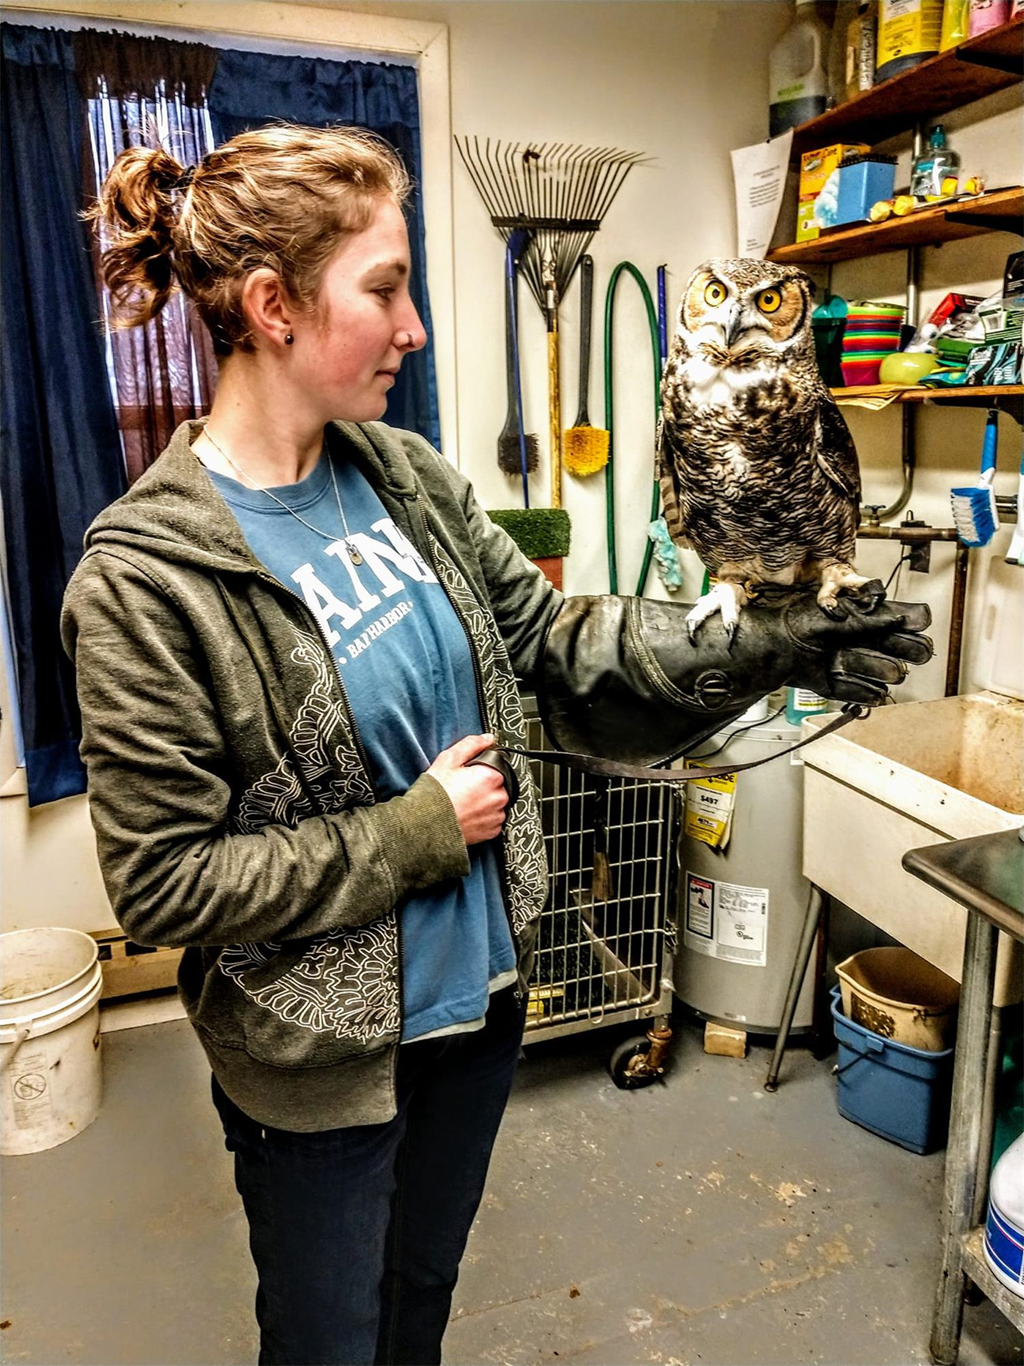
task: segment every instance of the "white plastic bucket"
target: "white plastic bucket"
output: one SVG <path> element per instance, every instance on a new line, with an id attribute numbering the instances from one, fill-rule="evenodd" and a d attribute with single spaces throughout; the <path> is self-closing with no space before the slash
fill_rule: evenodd
<path id="1" fill-rule="evenodd" d="M 80 931 L 63 928 L 38 928 L 0 934 L 0 1152 L 9 1156 L 54 1148 L 84 1130 L 97 1116 L 101 1098 L 101 1069 L 99 1012 L 102 978 L 96 941 Z"/>

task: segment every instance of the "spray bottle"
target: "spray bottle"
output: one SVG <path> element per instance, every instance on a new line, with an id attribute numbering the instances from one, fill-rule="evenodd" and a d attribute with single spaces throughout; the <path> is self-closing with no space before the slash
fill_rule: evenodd
<path id="1" fill-rule="evenodd" d="M 937 125 L 931 129 L 928 146 L 914 162 L 911 170 L 910 193 L 914 197 L 930 201 L 952 197 L 957 193 L 960 168 L 960 155 L 947 147 L 945 131 L 942 125 Z"/>

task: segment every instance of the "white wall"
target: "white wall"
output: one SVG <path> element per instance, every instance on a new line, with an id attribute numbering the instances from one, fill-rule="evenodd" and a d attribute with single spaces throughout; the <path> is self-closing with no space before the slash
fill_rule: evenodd
<path id="1" fill-rule="evenodd" d="M 597 279 L 595 318 L 599 340 L 605 283 L 616 262 L 629 258 L 643 271 L 653 291 L 657 264 L 670 266 L 670 304 L 692 268 L 707 256 L 734 253 L 735 233 L 729 150 L 766 134 L 766 53 L 786 22 L 788 8 L 771 0 L 691 0 L 687 3 L 559 3 L 554 0 L 446 0 L 442 3 L 365 3 L 319 6 L 448 23 L 450 28 L 452 129 L 500 138 L 574 141 L 646 152 L 653 163 L 632 171 L 593 245 Z M 518 506 L 517 486 L 497 471 L 494 447 L 505 413 L 501 243 L 459 161 L 453 173 L 459 460 L 486 507 Z M 4 927 L 61 922 L 93 930 L 112 924 L 93 861 L 84 797 L 30 813 L 22 796 L 0 799 L 0 836 L 5 870 Z M 621 281 L 617 316 L 616 381 L 620 588 L 630 592 L 642 557 L 651 490 L 653 411 L 647 326 L 634 285 Z M 935 523 L 949 524 L 948 486 L 968 479 L 980 452 L 983 413 L 935 411 L 921 414 L 920 466 L 912 508 Z M 993 625 L 1019 609 L 1022 575 L 996 563 L 1009 535 L 1003 527 L 992 550 L 974 559 L 963 690 L 982 684 Z M 564 500 L 573 522 L 574 542 L 565 577 L 569 592 L 606 592 L 603 479 L 583 483 L 565 479 Z M 999 237 L 944 248 L 927 259 L 925 304 L 953 287 L 983 293 L 991 289 L 1014 238 Z M 993 184 L 1020 181 L 1020 132 L 1017 117 L 997 101 L 979 107 L 987 121 L 962 134 L 958 117 L 947 120 L 955 143 L 965 153 L 975 145 Z M 899 487 L 898 412 L 850 417 L 861 450 L 867 501 L 889 502 Z M 522 334 L 527 425 L 547 446 L 546 348 L 541 315 L 523 287 Z M 837 268 L 833 286 L 850 297 L 887 297 L 901 288 L 902 256 Z M 932 601 L 942 655 L 952 552 L 937 546 L 931 576 L 901 575 L 900 592 Z M 571 425 L 576 406 L 577 286 L 572 286 L 562 312 L 563 426 Z M 998 491 L 1011 492 L 1020 431 L 1005 419 Z M 944 668 L 941 657 L 904 690 L 904 696 L 940 695 Z M 896 557 L 893 544 L 864 546 L 862 565 L 887 574 Z M 600 345 L 591 362 L 591 419 L 603 420 Z M 534 482 L 534 503 L 547 502 L 544 472 Z M 128 8 L 142 23 L 152 8 L 145 0 Z M 992 562 L 994 582 L 986 588 L 986 566 Z M 686 588 L 697 587 L 692 563 Z"/>
<path id="2" fill-rule="evenodd" d="M 709 255 L 734 252 L 733 194 L 728 150 L 763 135 L 766 121 L 766 52 L 785 23 L 785 6 L 760 3 L 457 3 L 381 6 L 383 12 L 413 11 L 418 17 L 444 19 L 451 26 L 452 130 L 515 140 L 563 140 L 644 152 L 652 161 L 631 171 L 590 249 L 595 261 L 594 347 L 591 360 L 590 420 L 603 426 L 602 332 L 605 288 L 614 265 L 627 258 L 640 268 L 654 293 L 656 267 L 668 264 L 670 306 L 692 268 Z M 456 160 L 454 186 L 460 461 L 486 507 L 520 506 L 520 489 L 496 469 L 496 438 L 505 416 L 501 242 L 461 164 Z M 616 497 L 621 591 L 633 591 L 644 551 L 652 490 L 654 415 L 651 349 L 643 304 L 633 281 L 620 279 L 615 319 Z M 566 566 L 566 590 L 579 593 L 607 591 L 604 474 L 585 481 L 563 478 L 563 499 L 573 524 L 573 549 Z M 523 288 L 522 339 L 527 430 L 539 434 L 542 468 L 531 484 L 531 502 L 548 504 L 546 343 L 541 312 Z M 578 282 L 571 286 L 561 311 L 563 427 L 573 425 L 578 393 Z"/>

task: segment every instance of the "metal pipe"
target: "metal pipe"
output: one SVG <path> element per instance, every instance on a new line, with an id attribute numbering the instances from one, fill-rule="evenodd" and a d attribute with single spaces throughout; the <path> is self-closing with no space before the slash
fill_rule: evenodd
<path id="1" fill-rule="evenodd" d="M 901 439 L 903 484 L 899 495 L 893 504 L 879 512 L 878 521 L 885 521 L 897 516 L 907 505 L 912 494 L 916 458 L 915 417 L 913 404 L 904 404 L 901 413 Z M 906 324 L 916 329 L 919 323 L 921 258 L 919 247 L 912 246 L 907 250 L 906 267 Z M 925 123 L 919 122 L 915 125 L 912 152 L 912 161 L 916 161 L 925 145 Z"/>
<path id="2" fill-rule="evenodd" d="M 955 528 L 939 528 L 926 526 L 886 527 L 871 525 L 859 526 L 856 534 L 859 539 L 885 539 L 902 541 L 906 543 L 947 542 L 958 541 L 958 534 Z"/>
<path id="3" fill-rule="evenodd" d="M 957 695 L 959 684 L 969 559 L 968 550 L 962 543 L 958 543 L 954 567 L 954 576 L 951 608 L 945 690 L 945 696 Z"/>
<path id="4" fill-rule="evenodd" d="M 919 318 L 920 294 L 920 248 L 913 246 L 907 250 L 907 263 L 906 286 L 907 303 L 906 324 L 917 329 Z"/>
<path id="5" fill-rule="evenodd" d="M 774 1093 L 778 1087 L 778 1077 L 807 967 L 816 937 L 824 906 L 824 894 L 818 886 L 811 883 L 808 904 L 787 991 L 774 1050 L 764 1085 L 765 1092 Z"/>
<path id="6" fill-rule="evenodd" d="M 878 521 L 885 521 L 897 516 L 908 504 L 913 491 L 913 482 L 916 463 L 916 431 L 914 413 L 915 404 L 903 404 L 901 411 L 901 439 L 903 484 L 899 495 L 894 503 L 878 512 Z"/>
<path id="7" fill-rule="evenodd" d="M 957 542 L 954 562 L 948 648 L 944 696 L 953 696 L 958 693 L 963 639 L 969 557 L 969 550 L 959 540 L 957 531 L 953 528 L 942 528 L 911 526 L 884 527 L 872 525 L 862 525 L 856 532 L 858 539 L 872 540 L 879 539 L 894 540 L 908 545 L 937 542 Z"/>

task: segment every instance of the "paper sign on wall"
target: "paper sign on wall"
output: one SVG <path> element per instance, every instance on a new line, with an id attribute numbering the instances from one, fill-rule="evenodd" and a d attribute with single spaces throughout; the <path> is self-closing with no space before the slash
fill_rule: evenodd
<path id="1" fill-rule="evenodd" d="M 764 258 L 774 233 L 785 188 L 793 135 L 791 128 L 777 138 L 748 147 L 732 150 L 731 155 L 735 185 L 737 220 L 737 253 L 738 257 Z"/>
<path id="2" fill-rule="evenodd" d="M 686 871 L 684 938 L 686 946 L 707 956 L 754 966 L 765 966 L 767 954 L 767 925 L 769 889 L 705 878 Z"/>

